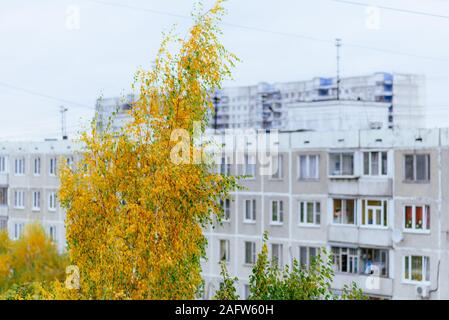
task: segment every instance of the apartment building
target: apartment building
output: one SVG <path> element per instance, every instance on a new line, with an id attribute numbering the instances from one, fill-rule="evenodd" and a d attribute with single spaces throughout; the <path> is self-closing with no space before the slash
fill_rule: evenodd
<path id="1" fill-rule="evenodd" d="M 269 256 L 281 265 L 291 264 L 293 257 L 306 267 L 323 247 L 332 254 L 336 276 L 332 286 L 337 292 L 354 280 L 371 298 L 390 299 L 449 299 L 449 188 L 447 183 L 449 176 L 449 129 L 410 130 L 372 130 L 325 132 L 299 132 L 281 133 L 279 137 L 279 169 L 272 175 L 259 175 L 259 164 L 230 164 L 221 167 L 221 171 L 236 175 L 254 173 L 252 177 L 241 182 L 247 189 L 232 193 L 229 200 L 223 201 L 226 217 L 224 222 L 206 230 L 208 240 L 207 259 L 203 263 L 203 271 L 206 282 L 205 298 L 210 298 L 220 283 L 220 261 L 225 261 L 231 274 L 239 277 L 239 294 L 244 298 L 248 293 L 249 276 L 257 254 L 261 250 L 263 232 L 269 231 Z"/>
<path id="2" fill-rule="evenodd" d="M 0 230 L 7 230 L 11 239 L 18 239 L 23 232 L 26 224 L 35 221 L 40 222 L 48 234 L 57 245 L 59 250 L 63 251 L 66 245 L 64 219 L 65 221 L 65 213 L 60 206 L 57 195 L 59 186 L 58 167 L 61 160 L 73 163 L 77 146 L 70 140 L 48 140 L 40 142 L 0 142 Z"/>
<path id="3" fill-rule="evenodd" d="M 340 97 L 337 101 L 337 83 L 335 78 L 316 77 L 310 80 L 270 84 L 264 83 L 247 86 L 227 87 L 216 92 L 213 99 L 216 112 L 209 115 L 209 126 L 220 131 L 227 129 L 246 128 L 264 129 L 329 131 L 330 130 L 352 130 L 376 128 L 421 128 L 426 127 L 425 119 L 424 98 L 425 81 L 423 76 L 416 75 L 378 72 L 370 75 L 342 78 L 340 85 Z M 128 118 L 127 112 L 132 106 L 135 97 L 131 94 L 121 98 L 98 99 L 96 108 L 99 114 L 100 125 L 104 126 L 112 115 L 116 113 L 112 126 L 113 130 L 119 128 Z"/>
<path id="4" fill-rule="evenodd" d="M 260 163 L 249 163 L 233 164 L 232 160 L 220 165 L 222 173 L 237 175 L 242 174 L 253 176 L 240 182 L 247 189 L 233 192 L 229 199 L 223 199 L 226 217 L 222 224 L 204 231 L 208 240 L 207 260 L 203 261 L 203 273 L 206 283 L 205 297 L 210 298 L 220 282 L 219 261 L 225 260 L 231 273 L 239 277 L 239 293 L 243 297 L 248 294 L 248 281 L 252 266 L 261 247 L 263 232 L 269 231 L 269 253 L 271 258 L 282 265 L 290 264 L 294 257 L 307 266 L 322 248 L 332 253 L 336 275 L 332 286 L 337 292 L 354 280 L 370 297 L 390 299 L 449 299 L 449 177 L 449 129 L 410 129 L 406 130 L 369 130 L 318 132 L 284 132 L 279 134 L 278 170 L 271 175 L 260 175 Z M 65 247 L 64 211 L 60 207 L 57 197 L 59 180 L 56 174 L 59 161 L 75 161 L 75 153 L 80 147 L 69 140 L 56 141 L 0 143 L 0 227 L 8 230 L 10 237 L 16 239 L 20 236 L 26 223 L 39 220 L 62 252 Z M 230 139 L 217 134 L 213 139 Z"/>
<path id="5" fill-rule="evenodd" d="M 257 85 L 224 88 L 216 93 L 215 105 L 216 109 L 216 116 L 210 115 L 210 125 L 219 130 L 235 128 L 283 129 L 300 130 L 311 128 L 315 130 L 326 130 L 326 127 L 322 128 L 317 125 L 332 113 L 332 108 L 319 109 L 330 104 L 323 104 L 323 102 L 335 102 L 337 98 L 337 83 L 336 78 L 316 77 L 310 80 L 270 84 L 261 82 Z M 372 107 L 377 104 L 385 110 L 384 117 L 387 121 L 385 128 L 396 128 L 425 127 L 424 112 L 424 93 L 425 81 L 424 76 L 405 74 L 378 72 L 370 75 L 341 78 L 339 89 L 339 100 L 346 101 L 361 101 L 369 103 L 370 109 L 364 104 L 358 104 L 356 110 L 351 114 L 355 120 L 373 111 Z M 290 109 L 303 108 L 305 112 L 301 113 L 302 122 L 291 122 L 289 114 Z M 377 116 L 376 109 L 373 117 Z M 338 109 L 338 104 L 333 108 Z"/>

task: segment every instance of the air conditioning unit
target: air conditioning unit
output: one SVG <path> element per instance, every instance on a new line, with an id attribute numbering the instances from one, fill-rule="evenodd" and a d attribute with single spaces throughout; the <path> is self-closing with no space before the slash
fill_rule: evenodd
<path id="1" fill-rule="evenodd" d="M 418 285 L 415 287 L 415 291 L 417 295 L 417 296 L 423 299 L 425 299 L 429 298 L 429 287 L 424 285 Z"/>

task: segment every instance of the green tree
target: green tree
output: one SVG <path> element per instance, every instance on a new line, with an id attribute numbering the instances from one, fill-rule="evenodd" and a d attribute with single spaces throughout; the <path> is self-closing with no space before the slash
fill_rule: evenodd
<path id="1" fill-rule="evenodd" d="M 225 262 L 221 262 L 221 270 L 222 282 L 220 283 L 220 287 L 215 294 L 216 295 L 212 299 L 219 300 L 237 300 L 239 299 L 239 295 L 238 295 L 236 290 L 235 285 L 237 282 L 237 277 L 230 277 L 230 276 L 227 270 Z"/>
<path id="2" fill-rule="evenodd" d="M 310 266 L 306 267 L 300 264 L 297 259 L 293 259 L 292 268 L 286 267 L 282 270 L 275 261 L 270 261 L 268 256 L 267 239 L 267 234 L 264 234 L 262 250 L 258 255 L 255 265 L 253 266 L 249 281 L 249 300 L 334 300 L 338 299 L 345 300 L 356 300 L 365 299 L 361 289 L 358 288 L 355 283 L 345 287 L 340 297 L 331 291 L 331 285 L 334 275 L 331 258 L 323 249 L 312 261 Z M 236 298 L 230 293 L 235 292 L 235 284 L 237 280 L 230 277 L 224 265 L 221 273 L 223 278 L 222 283 L 227 284 L 220 287 L 215 296 L 218 299 L 231 300 Z"/>

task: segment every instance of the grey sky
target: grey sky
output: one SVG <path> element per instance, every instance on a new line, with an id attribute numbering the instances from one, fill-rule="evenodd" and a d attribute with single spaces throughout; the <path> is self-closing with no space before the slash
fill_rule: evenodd
<path id="1" fill-rule="evenodd" d="M 95 101 L 100 95 L 107 97 L 129 92 L 134 73 L 139 66 L 148 68 L 159 46 L 162 32 L 177 22 L 180 35 L 185 32 L 191 21 L 175 15 L 189 15 L 194 1 L 184 0 L 100 0 L 39 0 L 0 0 L 0 139 L 39 139 L 59 136 L 60 124 L 59 105 L 64 104 L 68 109 L 69 132 L 76 131 L 93 116 L 93 110 L 82 106 L 94 107 Z M 381 9 L 379 30 L 366 28 L 366 7 L 328 0 L 227 0 L 223 40 L 228 48 L 243 60 L 234 71 L 234 81 L 227 81 L 226 85 L 254 84 L 260 81 L 276 82 L 308 79 L 314 76 L 333 76 L 335 72 L 335 49 L 332 42 L 335 37 L 343 38 L 343 43 L 407 53 L 402 55 L 347 45 L 342 48 L 342 75 L 347 76 L 381 71 L 425 74 L 427 78 L 427 95 L 428 123 L 432 126 L 449 126 L 449 103 L 447 97 L 449 86 L 449 18 L 413 14 Z M 353 0 L 369 4 L 449 16 L 449 0 Z M 80 9 L 80 29 L 76 30 L 67 29 L 67 10 L 73 6 Z M 298 34 L 329 41 L 316 41 L 282 33 Z M 64 103 L 38 95 L 45 95 L 78 103 Z M 154 14 L 151 10 L 162 11 L 173 15 Z M 30 94 L 13 88 L 21 88 L 37 94 Z M 255 28 L 237 28 L 234 24 Z M 122 4 L 127 6 L 113 6 L 105 3 Z M 259 29 L 270 30 L 275 32 L 260 32 Z M 205 1 L 206 7 L 214 1 Z"/>

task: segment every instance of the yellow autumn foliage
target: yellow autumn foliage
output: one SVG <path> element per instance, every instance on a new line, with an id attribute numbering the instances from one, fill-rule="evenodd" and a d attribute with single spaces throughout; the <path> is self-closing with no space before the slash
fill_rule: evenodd
<path id="1" fill-rule="evenodd" d="M 23 287 L 28 289 L 31 284 L 39 283 L 39 286 L 45 286 L 50 283 L 64 279 L 67 260 L 65 256 L 58 253 L 56 246 L 46 234 L 41 225 L 37 223 L 31 223 L 25 226 L 24 234 L 17 240 L 10 240 L 6 232 L 0 232 L 0 299 L 4 295 L 10 295 L 10 291 L 16 291 Z"/>
<path id="2" fill-rule="evenodd" d="M 194 299 L 202 283 L 200 259 L 205 255 L 206 240 L 202 227 L 211 222 L 213 215 L 219 215 L 223 212 L 217 200 L 228 196 L 229 191 L 237 187 L 235 178 L 215 174 L 209 163 L 193 163 L 193 153 L 202 151 L 201 146 L 190 145 L 190 163 L 176 164 L 171 160 L 171 150 L 179 143 L 171 139 L 172 131 L 181 129 L 193 136 L 194 124 L 201 123 L 201 130 L 205 128 L 208 110 L 212 109 L 211 94 L 220 87 L 223 79 L 230 76 L 230 69 L 237 59 L 220 44 L 217 25 L 223 13 L 222 1 L 218 0 L 212 9 L 203 14 L 197 14 L 195 22 L 186 39 L 178 39 L 172 35 L 167 36 L 162 43 L 153 68 L 149 71 L 141 70 L 137 72 L 135 86 L 138 90 L 138 98 L 130 112 L 131 120 L 120 132 L 113 132 L 109 126 L 100 131 L 94 121 L 90 131 L 83 134 L 81 140 L 84 147 L 79 161 L 73 169 L 67 166 L 61 168 L 61 186 L 59 194 L 62 206 L 67 210 L 66 222 L 68 251 L 71 263 L 80 269 L 80 282 L 79 297 L 86 299 Z M 168 48 L 173 42 L 179 46 L 177 54 L 172 54 Z"/>

